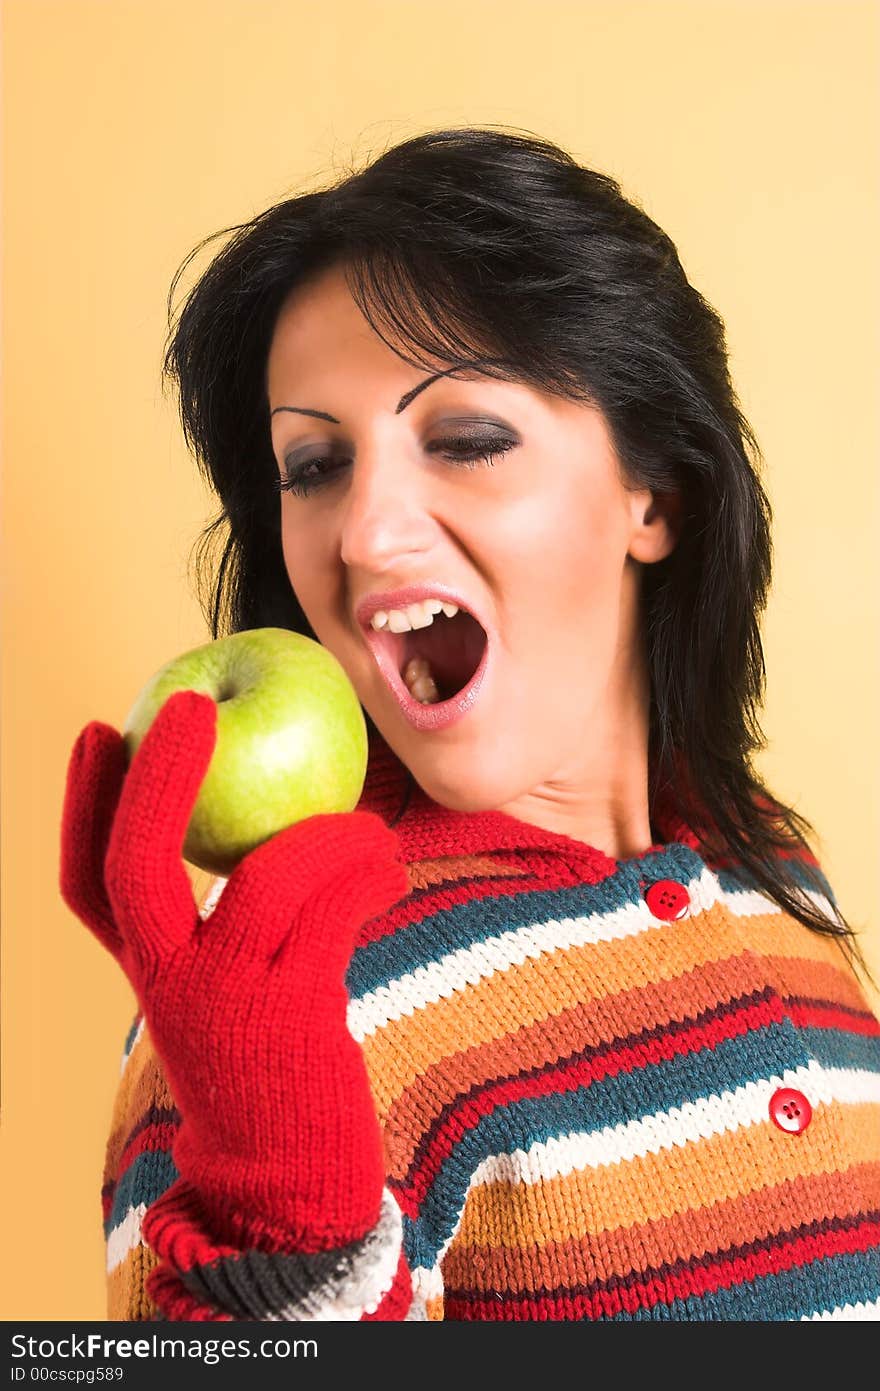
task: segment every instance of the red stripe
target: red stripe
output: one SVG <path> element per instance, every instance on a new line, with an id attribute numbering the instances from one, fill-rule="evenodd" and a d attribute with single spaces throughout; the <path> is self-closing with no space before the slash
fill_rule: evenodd
<path id="1" fill-rule="evenodd" d="M 867 1014 L 858 1014 L 828 1005 L 798 1004 L 786 1002 L 785 1006 L 786 1012 L 794 1023 L 802 1027 L 834 1028 L 847 1032 L 871 1036 L 880 1035 L 880 1021 Z"/>
<path id="2" fill-rule="evenodd" d="M 423 891 L 415 888 L 397 907 L 366 924 L 358 937 L 358 945 L 366 945 L 417 924 L 427 917 L 451 908 L 487 898 L 499 898 L 532 891 L 549 891 L 582 886 L 584 881 L 576 877 L 565 862 L 554 863 L 552 855 L 531 870 L 525 858 L 523 874 L 499 877 L 485 876 L 470 881 L 459 866 L 456 871 L 456 877 Z M 705 861 L 709 868 L 735 871 L 743 866 L 736 858 L 720 855 Z M 780 859 L 805 863 L 818 867 L 818 861 L 811 855 L 795 850 L 777 852 Z M 454 857 L 459 861 L 484 859 L 488 852 L 463 854 Z M 525 857 L 527 850 L 518 852 Z"/>
<path id="3" fill-rule="evenodd" d="M 496 899 L 539 890 L 549 891 L 572 887 L 577 881 L 573 880 L 571 870 L 561 866 L 559 872 L 554 874 L 548 869 L 538 874 L 529 872 L 518 875 L 507 874 L 502 878 L 487 875 L 478 879 L 462 881 L 461 872 L 456 878 L 423 891 L 417 889 L 395 909 L 369 922 L 358 935 L 357 945 L 362 946 L 389 936 L 415 925 L 434 914 L 484 899 Z"/>
<path id="4" fill-rule="evenodd" d="M 703 1025 L 622 1048 L 587 1059 L 581 1059 L 541 1073 L 538 1077 L 512 1079 L 483 1089 L 478 1096 L 464 1100 L 438 1129 L 412 1173 L 407 1186 L 395 1187 L 395 1195 L 404 1212 L 413 1219 L 417 1218 L 420 1205 L 443 1164 L 470 1129 L 500 1106 L 513 1102 L 570 1091 L 624 1071 L 631 1071 L 715 1046 L 719 1043 L 781 1021 L 784 1017 L 781 1001 L 775 997 L 770 1000 L 724 1015 Z"/>
<path id="5" fill-rule="evenodd" d="M 875 1222 L 869 1221 L 847 1230 L 796 1239 L 784 1246 L 729 1261 L 718 1261 L 705 1266 L 697 1263 L 688 1271 L 664 1278 L 655 1278 L 590 1294 L 511 1300 L 491 1295 L 491 1301 L 478 1298 L 458 1298 L 450 1294 L 445 1301 L 445 1316 L 452 1319 L 569 1320 L 586 1318 L 601 1319 L 670 1303 L 674 1300 L 702 1296 L 832 1256 L 866 1251 L 880 1242 L 880 1233 Z"/>
<path id="6" fill-rule="evenodd" d="M 167 1122 L 147 1126 L 134 1137 L 126 1146 L 119 1161 L 117 1182 L 138 1156 L 147 1151 L 160 1151 L 171 1152 L 173 1141 L 177 1134 L 179 1125 Z"/>

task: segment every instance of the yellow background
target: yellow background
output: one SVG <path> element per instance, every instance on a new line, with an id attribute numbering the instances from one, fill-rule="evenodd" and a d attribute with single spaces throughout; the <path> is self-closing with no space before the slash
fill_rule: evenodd
<path id="1" fill-rule="evenodd" d="M 213 510 L 158 381 L 167 293 L 173 272 L 194 243 L 415 132 L 446 125 L 503 123 L 557 140 L 582 162 L 614 175 L 674 239 L 689 277 L 727 321 L 734 381 L 767 458 L 766 485 L 775 510 L 775 586 L 764 630 L 769 684 L 761 771 L 816 826 L 823 865 L 880 974 L 880 905 L 878 901 L 877 374 L 878 364 L 877 4 L 802 0 L 570 0 L 409 0 L 7 0 L 3 7 L 4 361 L 2 772 L 2 1319 L 77 1319 L 104 1317 L 104 1259 L 99 1196 L 105 1136 L 133 996 L 117 967 L 59 900 L 59 819 L 67 757 L 80 727 L 94 717 L 120 725 L 144 680 L 168 658 L 209 638 L 185 573 L 190 546 Z"/>

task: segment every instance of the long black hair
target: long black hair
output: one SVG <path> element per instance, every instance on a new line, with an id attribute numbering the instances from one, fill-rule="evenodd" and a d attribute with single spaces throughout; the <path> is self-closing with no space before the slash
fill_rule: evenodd
<path id="1" fill-rule="evenodd" d="M 810 822 L 767 792 L 750 759 L 765 743 L 756 715 L 764 694 L 765 670 L 759 626 L 771 579 L 771 506 L 759 480 L 762 455 L 730 380 L 723 320 L 687 279 L 672 239 L 610 177 L 582 166 L 558 146 L 531 134 L 496 127 L 435 130 L 406 140 L 325 187 L 283 200 L 243 224 L 215 233 L 198 244 L 179 267 L 169 292 L 164 378 L 177 384 L 184 436 L 222 507 L 194 547 L 199 599 L 214 638 L 263 625 L 284 627 L 316 638 L 290 584 L 281 549 L 277 469 L 271 445 L 265 371 L 280 305 L 297 285 L 329 266 L 343 266 L 354 299 L 372 328 L 414 367 L 481 359 L 486 372 L 601 409 L 629 487 L 679 493 L 683 503 L 680 538 L 668 558 L 642 567 L 641 619 L 651 682 L 649 785 L 651 807 L 664 797 L 716 852 L 744 865 L 772 901 L 818 933 L 833 935 L 871 979 L 855 939 L 822 872 L 812 862 Z M 179 279 L 201 249 L 218 235 L 229 238 L 186 297 L 175 318 L 172 307 Z"/>

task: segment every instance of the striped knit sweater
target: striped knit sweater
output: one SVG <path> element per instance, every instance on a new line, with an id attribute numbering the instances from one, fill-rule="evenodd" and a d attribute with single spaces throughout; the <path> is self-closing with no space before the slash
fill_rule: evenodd
<path id="1" fill-rule="evenodd" d="M 362 806 L 394 824 L 409 871 L 410 892 L 390 912 L 364 925 L 348 970 L 349 1029 L 362 1046 L 387 1155 L 387 1180 L 380 1226 L 355 1247 L 323 1257 L 222 1251 L 198 1231 L 179 1270 L 159 1263 L 140 1233 L 144 1212 L 178 1177 L 172 1154 L 179 1114 L 140 1016 L 127 1039 L 107 1151 L 103 1190 L 110 1319 L 165 1317 L 164 1288 L 187 1300 L 190 1319 L 321 1319 L 370 1317 L 403 1258 L 412 1278 L 407 1319 L 500 1320 L 779 1320 L 880 1317 L 880 1028 L 837 942 L 810 931 L 762 895 L 732 863 L 707 858 L 694 833 L 673 817 L 653 818 L 658 842 L 637 858 L 619 861 L 567 836 L 537 829 L 499 812 L 456 813 L 432 803 L 380 739 L 374 736 Z M 813 859 L 792 861 L 817 903 L 834 895 Z M 226 881 L 217 880 L 201 912 L 207 919 Z"/>

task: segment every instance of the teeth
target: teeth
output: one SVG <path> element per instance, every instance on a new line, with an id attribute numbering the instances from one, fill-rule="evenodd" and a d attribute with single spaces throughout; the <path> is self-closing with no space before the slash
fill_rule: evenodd
<path id="1" fill-rule="evenodd" d="M 451 618 L 460 610 L 458 605 L 433 599 L 429 599 L 408 605 L 405 609 L 378 610 L 371 619 L 370 626 L 377 631 L 387 627 L 390 632 L 399 633 L 424 628 L 432 624 L 435 616 L 441 612 L 446 616 Z"/>
<path id="2" fill-rule="evenodd" d="M 418 604 L 410 605 L 406 611 L 400 615 L 404 618 L 409 618 L 410 626 L 414 629 L 424 628 L 433 624 L 434 614 L 427 609 L 427 603 L 423 602 Z"/>

